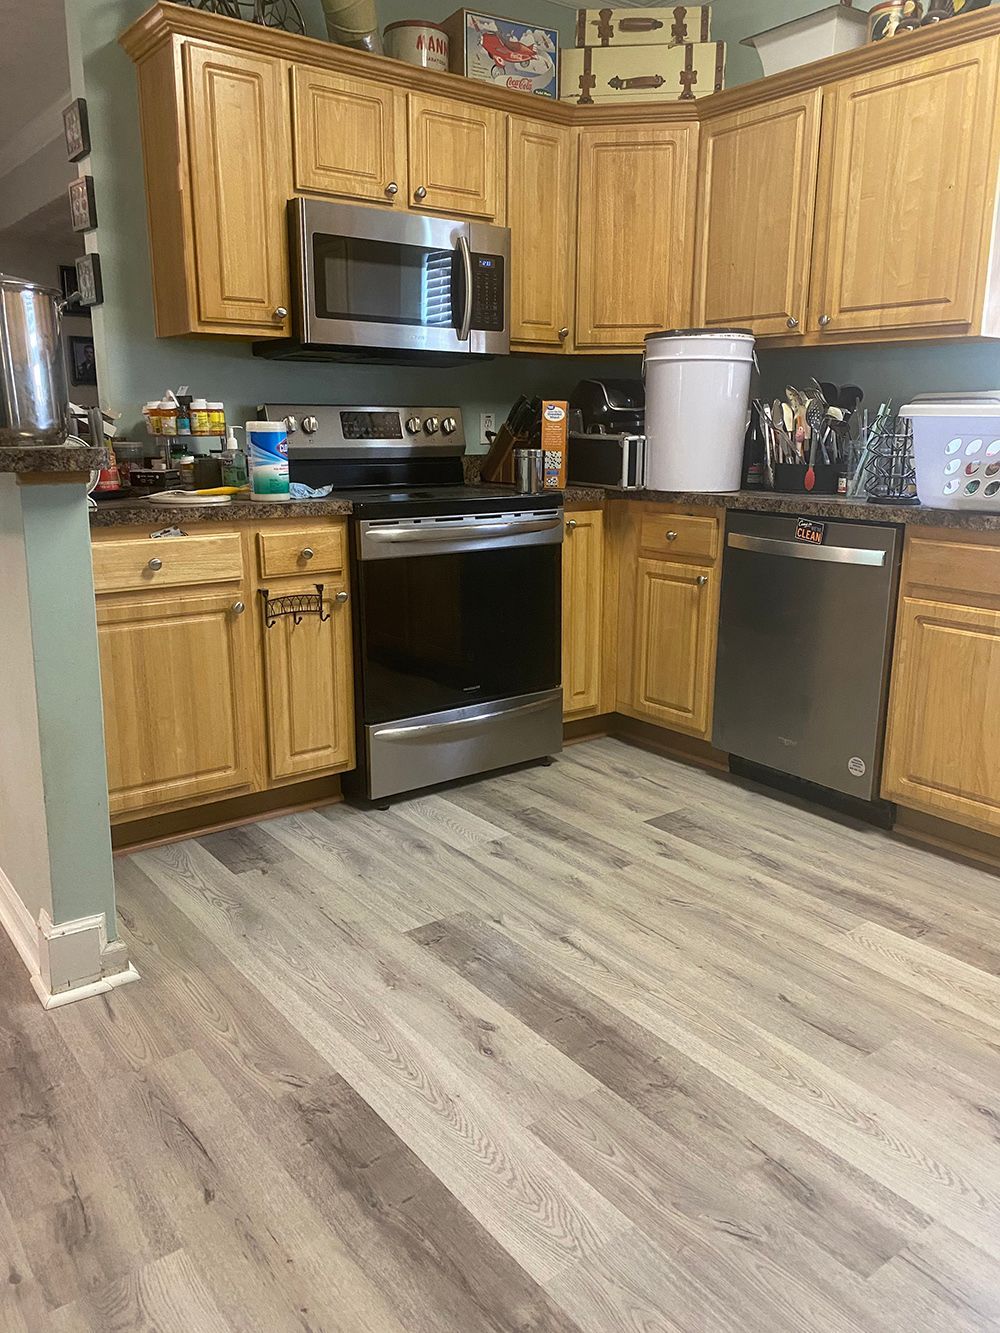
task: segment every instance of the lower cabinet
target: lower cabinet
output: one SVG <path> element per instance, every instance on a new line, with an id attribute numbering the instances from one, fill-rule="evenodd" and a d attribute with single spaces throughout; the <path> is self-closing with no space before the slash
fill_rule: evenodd
<path id="1" fill-rule="evenodd" d="M 642 558 L 638 561 L 633 653 L 633 711 L 670 728 L 703 737 L 709 734 L 714 674 L 717 606 L 713 588 L 715 577 L 712 567 Z"/>
<path id="2" fill-rule="evenodd" d="M 222 591 L 152 589 L 127 595 L 125 600 L 98 599 L 98 624 L 110 806 L 113 815 L 249 789 L 253 778 L 254 652 L 250 621 L 238 588 Z"/>
<path id="3" fill-rule="evenodd" d="M 263 629 L 263 650 L 268 766 L 272 782 L 312 774 L 322 770 L 354 767 L 354 747 L 351 625 L 346 583 L 324 587 L 325 620 L 315 615 L 303 616 L 297 625 L 292 616 L 282 616 Z M 315 593 L 315 586 L 296 584 L 269 588 L 272 597 Z"/>
<path id="4" fill-rule="evenodd" d="M 563 554 L 562 672 L 564 717 L 570 719 L 598 712 L 601 700 L 602 633 L 604 610 L 604 514 L 598 509 L 568 511 L 566 515 Z"/>

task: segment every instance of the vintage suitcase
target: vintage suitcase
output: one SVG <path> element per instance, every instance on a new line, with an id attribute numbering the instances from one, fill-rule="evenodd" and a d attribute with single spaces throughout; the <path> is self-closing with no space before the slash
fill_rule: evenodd
<path id="1" fill-rule="evenodd" d="M 615 47 L 590 47 L 563 49 L 560 73 L 560 98 L 584 105 L 665 100 L 688 100 L 721 90 L 724 86 L 726 47 L 724 41 L 673 46 Z"/>
<path id="2" fill-rule="evenodd" d="M 556 30 L 461 8 L 439 24 L 448 34 L 450 68 L 454 72 L 505 88 L 555 98 L 558 94 L 558 34 Z"/>
<path id="3" fill-rule="evenodd" d="M 710 41 L 711 5 L 607 9 L 581 9 L 577 10 L 576 47 L 595 46 L 667 45 Z"/>

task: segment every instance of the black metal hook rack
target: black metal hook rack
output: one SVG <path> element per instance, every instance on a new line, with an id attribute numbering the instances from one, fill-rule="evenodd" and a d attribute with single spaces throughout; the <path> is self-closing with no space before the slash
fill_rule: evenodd
<path id="1" fill-rule="evenodd" d="M 329 613 L 324 613 L 324 584 L 316 583 L 316 593 L 301 593 L 281 595 L 272 598 L 267 588 L 259 588 L 259 595 L 262 601 L 265 627 L 271 629 L 279 618 L 291 616 L 294 624 L 298 625 L 306 615 L 317 615 L 322 622 L 330 619 Z"/>

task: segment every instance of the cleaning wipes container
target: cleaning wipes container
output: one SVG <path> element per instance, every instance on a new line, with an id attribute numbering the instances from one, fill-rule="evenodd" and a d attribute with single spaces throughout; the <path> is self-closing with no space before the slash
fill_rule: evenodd
<path id="1" fill-rule="evenodd" d="M 647 450 L 647 488 L 668 491 L 733 492 L 740 489 L 751 372 L 754 361 L 754 335 L 747 329 L 687 329 L 652 333 L 645 337 L 644 365 Z"/>
<path id="2" fill-rule="evenodd" d="M 252 499 L 271 501 L 284 501 L 290 498 L 288 455 L 288 428 L 283 422 L 254 421 L 246 423 L 245 427 Z"/>

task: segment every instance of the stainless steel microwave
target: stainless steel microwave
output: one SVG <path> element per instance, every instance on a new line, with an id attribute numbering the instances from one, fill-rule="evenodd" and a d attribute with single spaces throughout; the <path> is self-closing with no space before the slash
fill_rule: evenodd
<path id="1" fill-rule="evenodd" d="M 293 287 L 293 338 L 255 343 L 257 355 L 279 359 L 454 364 L 470 356 L 489 357 L 509 352 L 510 233 L 507 228 L 470 221 L 390 211 L 382 208 L 298 198 L 289 203 L 289 230 Z"/>

